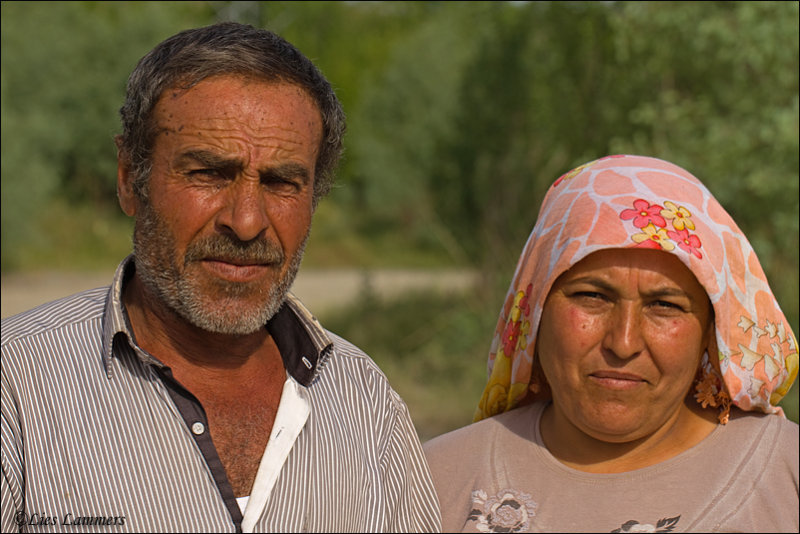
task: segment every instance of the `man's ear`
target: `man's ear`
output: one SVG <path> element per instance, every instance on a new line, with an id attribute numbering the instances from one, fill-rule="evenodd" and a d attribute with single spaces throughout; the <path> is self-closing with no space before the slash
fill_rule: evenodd
<path id="1" fill-rule="evenodd" d="M 127 153 L 121 146 L 121 141 L 118 136 L 116 140 L 117 148 L 118 169 L 117 172 L 117 194 L 119 203 L 122 210 L 127 216 L 133 216 L 137 213 L 138 199 L 134 189 L 134 175 L 129 157 Z"/>

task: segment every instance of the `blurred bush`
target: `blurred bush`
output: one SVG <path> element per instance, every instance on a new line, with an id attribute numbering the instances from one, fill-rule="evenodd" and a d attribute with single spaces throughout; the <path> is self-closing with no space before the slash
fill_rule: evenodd
<path id="1" fill-rule="evenodd" d="M 138 59 L 160 40 L 182 29 L 229 18 L 269 28 L 285 36 L 314 60 L 332 81 L 349 117 L 346 151 L 336 188 L 318 212 L 305 265 L 460 265 L 480 269 L 486 282 L 465 302 L 406 301 L 395 304 L 370 302 L 382 313 L 353 310 L 342 316 L 369 326 L 362 347 L 378 355 L 398 382 L 426 367 L 461 369 L 471 349 L 480 375 L 499 305 L 546 188 L 558 176 L 576 165 L 612 153 L 638 153 L 674 161 L 702 179 L 748 235 L 794 330 L 798 332 L 799 169 L 798 152 L 798 2 L 18 2 L 2 2 L 2 99 L 2 270 L 115 265 L 130 248 L 130 227 L 116 206 L 114 143 L 126 79 Z M 405 315 L 423 317 L 429 308 L 434 336 L 397 340 L 387 331 Z M 450 391 L 454 400 L 466 390 L 457 382 L 414 393 L 430 405 L 437 391 Z M 478 383 L 471 370 L 463 369 L 465 383 Z M 378 333 L 391 340 L 384 357 Z M 357 337 L 358 325 L 336 325 Z"/>

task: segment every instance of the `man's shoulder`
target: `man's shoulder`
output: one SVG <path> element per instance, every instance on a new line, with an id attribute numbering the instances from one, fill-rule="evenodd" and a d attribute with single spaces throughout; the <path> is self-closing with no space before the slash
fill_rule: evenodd
<path id="1" fill-rule="evenodd" d="M 333 345 L 330 361 L 328 365 L 343 366 L 350 369 L 357 370 L 375 379 L 386 381 L 386 376 L 375 361 L 363 350 L 348 340 L 326 329 L 326 333 Z"/>
<path id="2" fill-rule="evenodd" d="M 375 407 L 382 406 L 393 406 L 395 410 L 405 411 L 405 403 L 393 388 L 385 374 L 376 362 L 364 351 L 353 343 L 329 331 L 325 331 L 332 344 L 330 353 L 319 370 L 317 377 L 310 390 L 316 389 L 327 398 L 333 397 L 340 397 L 350 402 L 357 398 L 361 398 Z"/>
<path id="3" fill-rule="evenodd" d="M 327 335 L 333 343 L 334 349 L 341 357 L 363 361 L 364 364 L 376 366 L 374 362 L 365 351 L 348 340 L 326 329 L 325 331 Z"/>
<path id="4" fill-rule="evenodd" d="M 102 319 L 108 294 L 109 287 L 101 287 L 84 291 L 45 303 L 31 309 L 9 317 L 2 320 L 0 339 L 3 347 L 30 338 L 46 335 L 52 335 L 59 336 L 58 332 L 77 325 L 88 324 Z"/>

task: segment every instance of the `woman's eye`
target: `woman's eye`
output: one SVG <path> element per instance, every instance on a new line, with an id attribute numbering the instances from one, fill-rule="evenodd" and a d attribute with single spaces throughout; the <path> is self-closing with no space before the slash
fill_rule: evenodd
<path id="1" fill-rule="evenodd" d="M 660 309 L 668 310 L 672 310 L 683 311 L 683 306 L 677 303 L 663 300 L 658 300 L 653 302 L 653 306 L 654 306 Z"/>
<path id="2" fill-rule="evenodd" d="M 602 293 L 593 291 L 580 291 L 573 293 L 573 297 L 581 299 L 592 300 L 607 300 L 606 296 Z"/>

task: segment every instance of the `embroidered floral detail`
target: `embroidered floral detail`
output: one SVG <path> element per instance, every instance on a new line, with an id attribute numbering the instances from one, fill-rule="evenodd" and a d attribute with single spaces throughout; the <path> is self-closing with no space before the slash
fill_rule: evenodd
<path id="1" fill-rule="evenodd" d="M 778 327 L 775 323 L 771 323 L 767 318 L 764 330 L 768 334 L 770 338 L 774 338 L 777 336 L 778 332 Z"/>
<path id="2" fill-rule="evenodd" d="M 575 168 L 559 177 L 553 184 L 553 187 L 557 187 L 562 181 L 568 180 L 574 177 L 587 168 L 601 161 L 609 159 L 625 157 L 624 155 L 610 155 L 587 163 Z"/>
<path id="3" fill-rule="evenodd" d="M 674 249 L 674 244 L 670 241 L 666 231 L 662 228 L 656 228 L 653 224 L 649 224 L 643 228 L 644 232 L 631 236 L 634 242 L 636 242 L 638 247 L 646 248 L 661 249 L 669 251 Z"/>
<path id="4" fill-rule="evenodd" d="M 678 206 L 670 201 L 664 201 L 664 207 L 643 199 L 636 199 L 633 203 L 633 209 L 623 209 L 619 215 L 622 220 L 631 220 L 634 227 L 641 229 L 642 233 L 636 233 L 631 236 L 637 247 L 670 251 L 674 249 L 676 244 L 687 253 L 695 255 L 699 259 L 703 259 L 700 250 L 702 243 L 698 236 L 689 233 L 689 229 L 695 229 L 694 223 L 691 219 L 691 214 L 684 206 Z M 667 220 L 671 220 L 674 231 L 667 229 Z"/>
<path id="5" fill-rule="evenodd" d="M 680 515 L 672 518 L 664 518 L 658 521 L 656 525 L 639 523 L 638 521 L 632 520 L 625 522 L 620 528 L 610 531 L 613 533 L 644 532 L 652 532 L 657 533 L 672 532 L 674 529 L 681 516 Z"/>
<path id="6" fill-rule="evenodd" d="M 701 246 L 700 239 L 695 235 L 690 235 L 687 230 L 682 229 L 676 232 L 667 231 L 667 235 L 674 241 L 677 243 L 680 248 L 687 252 L 695 255 L 698 259 L 702 259 L 702 255 L 698 250 Z"/>
<path id="7" fill-rule="evenodd" d="M 740 316 L 740 320 L 738 324 L 736 325 L 743 329 L 741 330 L 746 333 L 748 329 L 749 329 L 756 324 L 749 318 L 744 316 Z"/>
<path id="8" fill-rule="evenodd" d="M 572 178 L 578 174 L 583 170 L 595 162 L 591 162 L 586 164 L 585 164 L 575 168 L 559 177 L 553 184 L 553 187 L 557 187 L 559 185 L 564 181 Z"/>
<path id="9" fill-rule="evenodd" d="M 475 416 L 481 418 L 504 411 L 510 402 L 514 402 L 523 396 L 527 391 L 528 383 L 511 383 L 512 369 L 512 359 L 517 350 L 524 350 L 527 345 L 527 336 L 530 332 L 531 328 L 529 319 L 531 309 L 529 300 L 532 289 L 532 284 L 528 284 L 525 291 L 519 291 L 514 295 L 498 347 L 489 379 L 478 406 Z M 508 295 L 507 300 L 512 297 Z"/>
<path id="10" fill-rule="evenodd" d="M 719 376 L 710 364 L 707 362 L 700 367 L 695 384 L 695 399 L 700 403 L 703 408 L 711 407 L 718 408 L 718 419 L 723 426 L 729 421 L 731 401 L 730 396 L 722 385 L 722 381 Z"/>
<path id="11" fill-rule="evenodd" d="M 486 492 L 482 490 L 474 490 L 472 494 L 472 509 L 466 521 L 476 521 L 475 528 L 481 532 L 490 532 L 507 533 L 525 531 L 529 530 L 531 520 L 535 515 L 536 503 L 531 499 L 530 495 L 512 490 L 504 490 L 491 497 L 487 496 Z"/>
<path id="12" fill-rule="evenodd" d="M 667 200 L 664 203 L 665 208 L 659 213 L 666 219 L 671 219 L 674 230 L 682 230 L 686 228 L 693 230 L 696 228 L 691 218 L 691 213 L 685 208 L 681 206 L 677 206 L 672 202 Z"/>
<path id="13" fill-rule="evenodd" d="M 524 292 L 520 291 L 516 294 L 503 335 L 503 351 L 508 356 L 512 355 L 517 349 L 524 349 L 527 343 L 527 335 L 530 331 L 530 322 L 526 319 L 530 314 L 529 295 L 532 289 L 532 284 L 529 284 Z"/>
<path id="14" fill-rule="evenodd" d="M 620 217 L 624 220 L 633 219 L 634 226 L 638 228 L 644 228 L 650 224 L 652 224 L 660 228 L 664 228 L 666 224 L 665 218 L 661 216 L 662 206 L 654 204 L 652 205 L 644 199 L 636 199 L 633 204 L 635 209 L 625 209 L 620 213 Z"/>
<path id="15" fill-rule="evenodd" d="M 774 322 L 766 318 L 762 327 L 749 317 L 741 315 L 737 326 L 745 333 L 751 330 L 757 339 L 755 343 L 759 343 L 758 338 L 767 337 L 772 354 L 759 352 L 757 348 L 752 348 L 739 343 L 737 352 L 733 352 L 730 356 L 741 356 L 737 365 L 752 372 L 756 365 L 763 361 L 763 369 L 767 378 L 773 382 L 781 373 L 783 367 L 787 371 L 783 381 L 775 387 L 770 396 L 770 403 L 775 405 L 785 396 L 798 373 L 798 356 L 796 342 L 793 336 L 787 336 L 786 328 L 782 322 Z M 765 398 L 767 394 L 763 391 L 764 381 L 752 379 L 748 391 L 751 396 Z"/>

